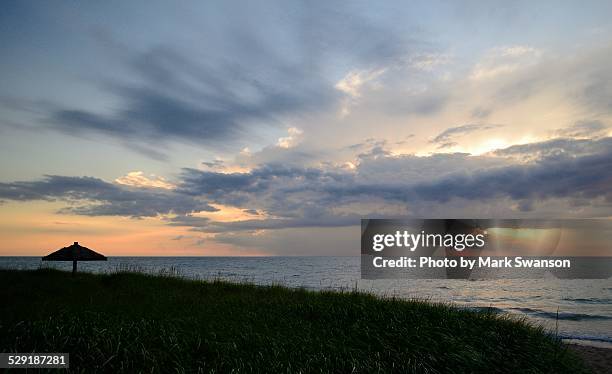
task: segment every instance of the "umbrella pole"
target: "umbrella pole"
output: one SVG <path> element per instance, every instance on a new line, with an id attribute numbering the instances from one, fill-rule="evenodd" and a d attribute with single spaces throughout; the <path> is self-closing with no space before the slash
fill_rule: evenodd
<path id="1" fill-rule="evenodd" d="M 73 264 L 72 275 L 74 276 L 76 274 L 77 270 L 77 260 L 73 260 Z"/>

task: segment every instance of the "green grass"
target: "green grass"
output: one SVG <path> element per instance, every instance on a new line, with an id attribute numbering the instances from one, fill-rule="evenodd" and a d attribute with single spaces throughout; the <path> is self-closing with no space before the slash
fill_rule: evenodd
<path id="1" fill-rule="evenodd" d="M 206 282 L 125 272 L 105 275 L 79 274 L 72 279 L 69 273 L 49 269 L 32 271 L 0 271 L 0 352 L 70 352 L 70 372 L 236 372 L 292 373 L 296 372 L 353 373 L 397 372 L 402 373 L 470 373 L 474 372 L 571 373 L 585 372 L 582 362 L 559 342 L 527 323 L 492 313 L 470 311 L 422 301 L 385 300 L 366 294 L 354 292 L 314 292 L 277 286 L 266 287 L 222 282 Z"/>

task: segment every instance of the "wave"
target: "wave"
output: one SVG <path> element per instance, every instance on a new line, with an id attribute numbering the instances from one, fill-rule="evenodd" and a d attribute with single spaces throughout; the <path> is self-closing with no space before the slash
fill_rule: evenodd
<path id="1" fill-rule="evenodd" d="M 565 340 L 576 340 L 585 341 L 598 342 L 611 343 L 612 345 L 612 337 L 593 336 L 591 335 L 577 335 L 560 333 L 559 332 L 558 337 Z"/>
<path id="2" fill-rule="evenodd" d="M 561 300 L 568 301 L 569 301 L 581 304 L 610 304 L 612 303 L 612 299 L 591 298 L 564 298 Z"/>
<path id="3" fill-rule="evenodd" d="M 557 320 L 570 320 L 574 321 L 589 320 L 612 320 L 612 316 L 599 315 L 595 314 L 576 313 L 566 312 L 552 312 L 524 307 L 514 307 L 509 309 L 518 311 L 532 316 L 549 319 Z"/>

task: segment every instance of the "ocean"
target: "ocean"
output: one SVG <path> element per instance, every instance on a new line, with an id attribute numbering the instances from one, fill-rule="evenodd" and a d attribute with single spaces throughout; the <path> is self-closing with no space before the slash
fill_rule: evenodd
<path id="1" fill-rule="evenodd" d="M 185 277 L 197 279 L 222 279 L 237 282 L 247 282 L 264 285 L 277 284 L 314 290 L 348 290 L 357 289 L 386 297 L 427 299 L 432 301 L 450 303 L 467 308 L 482 308 L 526 318 L 534 323 L 542 325 L 552 333 L 574 343 L 598 346 L 612 347 L 612 279 L 597 280 L 528 279 L 468 280 L 420 280 L 399 279 L 395 280 L 361 280 L 360 275 L 360 256 L 350 257 L 110 257 L 107 262 L 79 262 L 79 271 L 100 273 L 111 272 L 121 269 L 133 269 L 155 273 L 172 269 Z M 0 268 L 23 269 L 35 269 L 43 266 L 71 270 L 72 264 L 68 262 L 42 262 L 40 257 L 0 257 Z"/>

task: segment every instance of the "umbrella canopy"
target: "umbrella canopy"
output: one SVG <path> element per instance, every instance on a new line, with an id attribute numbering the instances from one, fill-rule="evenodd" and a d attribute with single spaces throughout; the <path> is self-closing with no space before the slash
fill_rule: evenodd
<path id="1" fill-rule="evenodd" d="M 42 258 L 43 261 L 106 261 L 107 257 L 88 248 L 82 246 L 77 243 L 79 242 L 74 242 L 74 244 L 70 246 L 62 248 Z"/>

